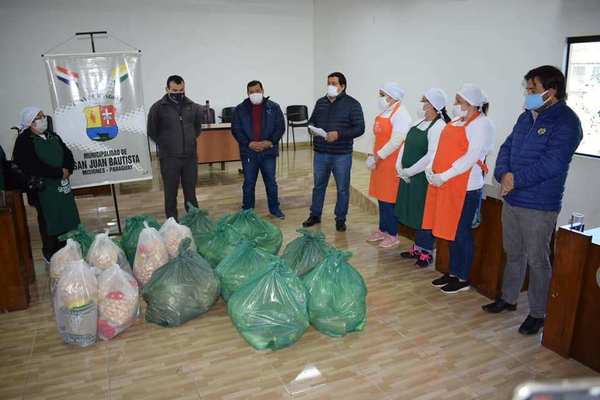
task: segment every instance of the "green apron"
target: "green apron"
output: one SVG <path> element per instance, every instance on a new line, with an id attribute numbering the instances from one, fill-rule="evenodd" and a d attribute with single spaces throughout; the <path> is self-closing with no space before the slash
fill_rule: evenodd
<path id="1" fill-rule="evenodd" d="M 427 189 L 429 185 L 424 171 L 411 177 L 409 184 L 402 180 L 398 189 L 398 193 L 394 212 L 400 223 L 414 229 L 421 229 L 424 211 Z M 428 140 L 427 135 L 429 130 L 439 118 L 437 118 L 430 123 L 425 131 L 418 129 L 418 124 L 412 127 L 407 134 L 404 146 L 403 155 L 401 161 L 403 168 L 409 168 L 424 156 L 426 155 L 428 148 Z"/>
<path id="2" fill-rule="evenodd" d="M 77 228 L 80 222 L 78 211 L 75 202 L 74 196 L 71 190 L 69 179 L 64 179 L 44 178 L 44 189 L 37 194 L 45 221 L 48 235 L 55 236 Z M 34 147 L 36 155 L 41 161 L 50 166 L 58 168 L 62 168 L 64 155 L 63 149 L 59 139 L 56 135 L 50 134 L 46 140 L 36 135 L 33 136 Z"/>

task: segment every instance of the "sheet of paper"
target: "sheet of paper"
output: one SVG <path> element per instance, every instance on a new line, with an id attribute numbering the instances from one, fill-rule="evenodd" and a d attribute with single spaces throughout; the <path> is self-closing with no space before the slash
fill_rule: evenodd
<path id="1" fill-rule="evenodd" d="M 327 132 L 321 128 L 316 127 L 311 125 L 308 126 L 308 127 L 311 134 L 325 138 L 327 137 Z"/>

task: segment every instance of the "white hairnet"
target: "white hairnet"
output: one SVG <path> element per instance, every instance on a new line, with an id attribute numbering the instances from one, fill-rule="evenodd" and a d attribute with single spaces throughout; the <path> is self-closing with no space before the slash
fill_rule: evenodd
<path id="1" fill-rule="evenodd" d="M 471 105 L 477 107 L 481 107 L 484 103 L 488 103 L 487 97 L 481 89 L 475 85 L 471 84 L 464 84 L 462 88 L 458 91 L 458 95 L 459 95 Z"/>
<path id="2" fill-rule="evenodd" d="M 425 92 L 424 96 L 431 105 L 438 111 L 442 110 L 447 104 L 447 96 L 445 92 L 441 89 L 437 88 L 431 88 Z"/>
<path id="3" fill-rule="evenodd" d="M 32 123 L 41 110 L 39 107 L 31 106 L 22 109 L 20 114 L 19 129 L 22 130 L 27 129 Z"/>
<path id="4" fill-rule="evenodd" d="M 400 85 L 394 82 L 388 82 L 383 85 L 383 87 L 379 89 L 391 97 L 396 100 L 402 100 L 404 96 L 405 92 L 400 86 Z"/>

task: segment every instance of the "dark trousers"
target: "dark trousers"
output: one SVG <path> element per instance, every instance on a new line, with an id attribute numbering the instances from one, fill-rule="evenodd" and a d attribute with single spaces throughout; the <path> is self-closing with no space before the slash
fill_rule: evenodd
<path id="1" fill-rule="evenodd" d="M 481 189 L 476 190 L 467 191 L 460 219 L 458 225 L 455 240 L 451 242 L 449 246 L 450 258 L 450 274 L 464 281 L 468 280 L 472 266 L 474 250 L 474 245 L 472 231 L 472 222 L 481 197 Z"/>
<path id="2" fill-rule="evenodd" d="M 415 245 L 422 249 L 428 251 L 430 254 L 433 250 L 434 244 L 435 239 L 433 235 L 431 230 L 418 229 L 415 233 Z"/>
<path id="3" fill-rule="evenodd" d="M 66 242 L 58 240 L 58 235 L 49 235 L 47 232 L 47 227 L 46 223 L 41 206 L 38 204 L 34 204 L 37 212 L 37 216 L 39 232 L 41 237 L 42 245 L 42 253 L 45 259 L 49 261 L 52 256 L 60 249 L 65 246 Z"/>
<path id="4" fill-rule="evenodd" d="M 244 179 L 242 188 L 243 196 L 243 209 L 251 209 L 255 208 L 255 189 L 259 172 L 262 176 L 266 191 L 269 211 L 273 213 L 279 210 L 278 187 L 276 180 L 276 155 L 265 155 L 258 153 L 253 154 L 247 154 L 242 156 L 242 164 Z"/>
<path id="5" fill-rule="evenodd" d="M 396 217 L 394 213 L 395 203 L 389 203 L 381 201 L 378 201 L 379 209 L 379 230 L 395 237 L 398 233 L 398 222 Z"/>
<path id="6" fill-rule="evenodd" d="M 349 206 L 352 159 L 352 154 L 331 154 L 315 152 L 313 164 L 314 186 L 312 196 L 311 215 L 317 217 L 321 217 L 326 191 L 331 173 L 333 174 L 337 188 L 337 199 L 335 207 L 335 215 L 336 221 L 345 222 Z"/>
<path id="7" fill-rule="evenodd" d="M 183 189 L 185 210 L 188 210 L 188 202 L 195 207 L 199 207 L 196 196 L 196 188 L 198 165 L 195 157 L 182 158 L 170 157 L 160 158 L 160 166 L 163 182 L 163 186 L 165 209 L 165 214 L 167 218 L 173 217 L 178 219 L 177 202 L 177 195 L 180 183 Z"/>

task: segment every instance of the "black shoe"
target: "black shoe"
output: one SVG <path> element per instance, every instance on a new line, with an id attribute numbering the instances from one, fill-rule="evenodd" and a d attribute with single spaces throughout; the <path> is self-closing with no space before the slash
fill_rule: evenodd
<path id="1" fill-rule="evenodd" d="M 320 224 L 321 222 L 321 221 L 320 217 L 316 217 L 312 215 L 307 219 L 307 220 L 302 223 L 302 226 L 305 227 L 311 227 L 317 224 Z"/>
<path id="2" fill-rule="evenodd" d="M 470 289 L 470 285 L 468 281 L 460 281 L 459 279 L 455 278 L 453 280 L 446 285 L 440 288 L 440 289 L 443 293 L 450 294 L 459 293 L 457 292 L 465 291 Z"/>
<path id="3" fill-rule="evenodd" d="M 450 277 L 448 274 L 444 274 L 443 276 L 432 281 L 431 284 L 436 287 L 442 287 L 454 280 L 458 280 L 458 279 L 454 277 Z"/>
<path id="4" fill-rule="evenodd" d="M 346 223 L 343 221 L 336 221 L 336 230 L 339 232 L 345 232 L 347 229 Z"/>
<path id="5" fill-rule="evenodd" d="M 532 335 L 536 334 L 543 328 L 544 322 L 544 318 L 535 318 L 529 315 L 528 315 L 524 322 L 520 326 L 518 332 L 524 335 Z"/>
<path id="6" fill-rule="evenodd" d="M 285 214 L 279 209 L 269 213 L 271 214 L 271 215 L 281 220 L 284 220 L 285 218 Z"/>
<path id="7" fill-rule="evenodd" d="M 506 310 L 507 311 L 515 311 L 517 308 L 516 304 L 510 304 L 501 299 L 499 299 L 494 302 L 489 304 L 483 305 L 482 308 L 485 311 L 489 313 L 496 314 Z"/>

